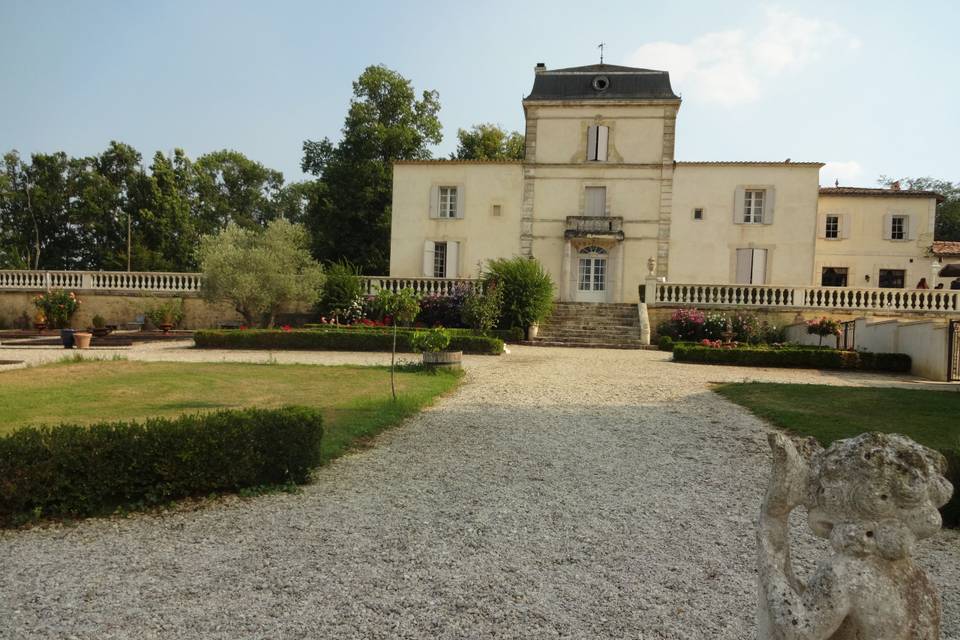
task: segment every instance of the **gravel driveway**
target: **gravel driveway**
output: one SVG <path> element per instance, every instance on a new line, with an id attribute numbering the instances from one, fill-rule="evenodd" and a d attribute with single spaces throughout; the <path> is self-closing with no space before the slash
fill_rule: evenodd
<path id="1" fill-rule="evenodd" d="M 890 382 L 881 376 L 697 366 L 672 363 L 660 352 L 519 348 L 503 358 L 468 358 L 468 378 L 459 390 L 407 424 L 380 437 L 374 448 L 342 458 L 319 472 L 317 481 L 298 494 L 227 500 L 201 510 L 85 522 L 75 526 L 0 533 L 0 637 L 7 638 L 676 638 L 744 639 L 752 637 L 755 604 L 754 521 L 767 471 L 765 427 L 759 420 L 707 390 L 710 381 L 752 379 L 858 385 Z M 960 639 L 960 536 L 951 531 L 921 545 L 918 556 L 944 594 L 944 638 Z M 807 570 L 826 548 L 795 527 L 799 569 Z"/>

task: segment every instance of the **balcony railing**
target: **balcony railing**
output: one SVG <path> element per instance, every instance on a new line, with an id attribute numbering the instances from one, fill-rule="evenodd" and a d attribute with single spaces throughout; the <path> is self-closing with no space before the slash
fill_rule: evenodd
<path id="1" fill-rule="evenodd" d="M 623 217 L 598 216 L 566 216 L 565 238 L 586 237 L 614 237 L 621 240 L 624 239 Z"/>
<path id="2" fill-rule="evenodd" d="M 815 309 L 827 311 L 867 311 L 921 313 L 960 313 L 960 291 L 954 290 L 860 288 L 808 286 L 721 285 L 662 283 L 658 281 L 652 294 L 646 286 L 643 294 L 648 304 L 661 306 L 742 307 L 794 309 Z"/>

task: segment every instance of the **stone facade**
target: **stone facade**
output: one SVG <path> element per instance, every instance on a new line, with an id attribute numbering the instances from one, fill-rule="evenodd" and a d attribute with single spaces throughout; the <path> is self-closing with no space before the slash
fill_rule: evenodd
<path id="1" fill-rule="evenodd" d="M 841 196 L 818 187 L 819 162 L 678 162 L 675 157 L 676 120 L 682 100 L 672 92 L 667 72 L 603 65 L 549 71 L 538 64 L 531 93 L 524 101 L 526 147 L 523 161 L 413 161 L 394 164 L 390 276 L 401 277 L 460 277 L 477 275 L 485 260 L 518 255 L 538 258 L 555 279 L 561 301 L 636 302 L 648 258 L 656 259 L 656 275 L 669 281 L 709 284 L 821 285 L 824 266 L 849 269 L 849 286 L 880 286 L 880 268 L 888 285 L 889 271 L 906 265 L 905 287 L 915 286 L 915 276 L 932 273 L 928 250 L 937 194 L 887 191 L 881 200 L 875 190 L 849 190 Z M 858 219 L 856 232 L 840 243 L 817 239 L 823 213 L 842 209 Z M 887 238 L 880 228 L 891 216 L 906 211 L 917 234 L 908 242 Z"/>

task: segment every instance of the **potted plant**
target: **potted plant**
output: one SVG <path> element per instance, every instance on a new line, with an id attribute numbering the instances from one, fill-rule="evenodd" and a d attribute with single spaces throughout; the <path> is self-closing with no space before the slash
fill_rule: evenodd
<path id="1" fill-rule="evenodd" d="M 111 331 L 111 329 L 107 327 L 105 320 L 101 315 L 97 314 L 92 319 L 92 327 L 88 328 L 88 331 L 94 336 L 99 338 L 108 335 Z"/>
<path id="2" fill-rule="evenodd" d="M 89 349 L 93 334 L 86 331 L 73 331 L 73 337 L 74 345 L 79 349 Z"/>
<path id="3" fill-rule="evenodd" d="M 182 321 L 184 315 L 182 306 L 182 302 L 172 300 L 159 304 L 145 312 L 146 318 L 157 328 L 166 334 L 173 328 Z"/>
<path id="4" fill-rule="evenodd" d="M 47 326 L 46 317 L 42 310 L 38 310 L 34 317 L 33 322 L 33 326 L 38 332 L 42 332 Z"/>
<path id="5" fill-rule="evenodd" d="M 415 350 L 422 352 L 423 364 L 432 367 L 461 368 L 462 351 L 447 351 L 451 340 L 450 333 L 442 327 L 437 327 L 425 332 L 416 332 L 412 339 L 412 345 Z"/>
<path id="6" fill-rule="evenodd" d="M 64 348 L 70 348 L 74 346 L 73 330 L 69 328 L 70 319 L 79 308 L 81 302 L 75 293 L 62 290 L 53 290 L 45 293 L 36 295 L 33 300 L 35 307 L 44 315 L 47 325 L 51 328 L 61 330 L 61 338 Z"/>

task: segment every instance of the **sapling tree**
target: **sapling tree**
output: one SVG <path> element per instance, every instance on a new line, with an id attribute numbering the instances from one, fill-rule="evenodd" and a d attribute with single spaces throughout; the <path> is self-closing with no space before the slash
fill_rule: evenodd
<path id="1" fill-rule="evenodd" d="M 398 324 L 410 324 L 414 321 L 420 310 L 419 297 L 412 289 L 402 288 L 395 292 L 384 289 L 379 290 L 377 297 L 378 303 L 384 314 L 392 319 L 393 329 L 393 334 L 391 358 L 391 384 L 392 398 L 396 401 L 395 370 L 395 360 Z"/>

